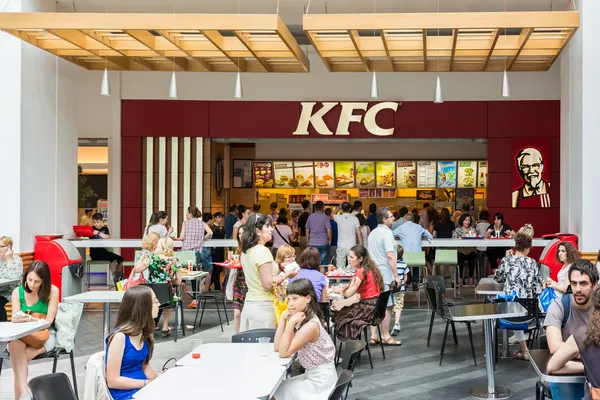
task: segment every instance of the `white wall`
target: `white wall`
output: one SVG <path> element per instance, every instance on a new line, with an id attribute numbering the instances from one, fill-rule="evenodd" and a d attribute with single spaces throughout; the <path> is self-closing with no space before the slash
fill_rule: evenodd
<path id="1" fill-rule="evenodd" d="M 595 215 L 600 194 L 600 170 L 596 164 L 600 147 L 600 115 L 598 111 L 598 94 L 600 90 L 600 78 L 598 74 L 600 67 L 600 55 L 597 50 L 600 27 L 597 22 L 600 17 L 600 2 L 593 0 L 579 0 L 578 6 L 582 16 L 581 27 L 572 39 L 568 47 L 563 53 L 561 64 L 561 165 L 569 167 L 563 169 L 561 175 L 561 230 L 577 233 L 580 237 L 580 250 L 595 253 L 600 247 L 600 237 L 598 233 Z"/>

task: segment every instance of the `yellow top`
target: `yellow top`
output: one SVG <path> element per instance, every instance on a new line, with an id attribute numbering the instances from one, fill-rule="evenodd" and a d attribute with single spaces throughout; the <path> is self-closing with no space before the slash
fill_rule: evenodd
<path id="1" fill-rule="evenodd" d="M 260 277 L 259 267 L 264 264 L 270 262 L 272 263 L 272 274 L 274 277 L 277 273 L 277 268 L 270 251 L 264 245 L 258 244 L 241 255 L 241 261 L 246 283 L 248 287 L 248 291 L 246 295 L 245 301 L 255 302 L 260 301 L 273 301 L 274 297 L 272 289 L 266 290 L 263 288 Z"/>

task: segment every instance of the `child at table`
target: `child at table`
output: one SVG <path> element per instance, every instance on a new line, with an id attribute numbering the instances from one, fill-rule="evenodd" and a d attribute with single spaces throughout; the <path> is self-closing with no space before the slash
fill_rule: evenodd
<path id="1" fill-rule="evenodd" d="M 111 395 L 114 400 L 122 400 L 131 399 L 136 392 L 158 376 L 150 366 L 154 345 L 154 319 L 158 314 L 159 302 L 150 287 L 140 285 L 131 288 L 125 292 L 118 314 L 115 328 L 106 339 L 106 380 Z"/>
<path id="2" fill-rule="evenodd" d="M 287 293 L 289 308 L 283 313 L 276 332 L 274 344 L 275 351 L 279 353 L 281 358 L 287 358 L 297 353 L 299 363 L 306 369 L 305 373 L 285 381 L 280 385 L 273 397 L 277 400 L 327 400 L 338 379 L 334 363 L 335 347 L 323 324 L 323 316 L 311 281 L 307 279 L 298 279 L 288 284 Z"/>
<path id="3" fill-rule="evenodd" d="M 403 257 L 404 251 L 402 246 L 398 245 L 397 248 L 397 268 L 398 276 L 401 280 L 402 284 L 398 292 L 394 293 L 395 300 L 395 304 L 392 310 L 395 314 L 395 323 L 391 333 L 392 336 L 396 336 L 401 330 L 400 320 L 402 311 L 404 306 L 405 288 L 406 278 L 409 271 L 407 264 L 402 261 Z"/>
<path id="4" fill-rule="evenodd" d="M 90 258 L 94 261 L 109 261 L 109 268 L 113 276 L 115 282 L 122 279 L 123 271 L 123 264 L 124 258 L 114 253 L 109 251 L 105 248 L 90 248 Z M 93 228 L 93 239 L 110 239 L 109 230 L 107 226 L 102 226 L 103 220 L 103 215 L 100 213 L 96 213 L 92 216 Z"/>

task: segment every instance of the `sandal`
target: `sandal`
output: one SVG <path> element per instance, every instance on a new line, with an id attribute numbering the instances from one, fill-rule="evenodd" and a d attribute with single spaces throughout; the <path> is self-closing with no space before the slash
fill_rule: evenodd
<path id="1" fill-rule="evenodd" d="M 390 336 L 386 339 L 383 339 L 382 342 L 384 345 L 391 346 L 399 346 L 402 344 L 401 341 L 395 339 Z"/>
<path id="2" fill-rule="evenodd" d="M 161 331 L 163 339 L 165 337 L 167 337 L 171 335 L 171 328 L 169 327 L 168 329 L 164 330 Z"/>
<path id="3" fill-rule="evenodd" d="M 522 353 L 521 351 L 517 351 L 519 352 L 513 353 L 513 357 L 520 359 L 520 360 L 529 361 L 529 353 Z"/>
<path id="4" fill-rule="evenodd" d="M 370 338 L 369 345 L 376 345 L 380 343 L 379 339 L 373 338 L 371 340 Z"/>
<path id="5" fill-rule="evenodd" d="M 193 300 L 188 306 L 188 309 L 195 309 L 197 306 L 197 300 Z"/>

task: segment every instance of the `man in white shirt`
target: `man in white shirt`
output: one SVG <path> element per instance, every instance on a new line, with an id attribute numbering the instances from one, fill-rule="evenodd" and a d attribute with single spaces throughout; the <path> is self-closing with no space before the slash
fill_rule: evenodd
<path id="1" fill-rule="evenodd" d="M 377 213 L 378 227 L 371 232 L 368 243 L 368 252 L 371 259 L 377 266 L 382 274 L 385 290 L 389 290 L 392 281 L 396 281 L 399 287 L 402 285 L 402 281 L 399 277 L 397 271 L 397 264 L 396 260 L 397 256 L 396 244 L 391 229 L 394 219 L 392 212 L 386 207 L 381 207 Z M 390 296 L 387 304 L 386 315 L 381 324 L 382 342 L 388 345 L 397 346 L 402 343 L 390 336 L 391 311 L 394 304 L 394 297 Z M 378 338 L 376 327 L 371 327 L 371 338 Z"/>
<path id="2" fill-rule="evenodd" d="M 336 253 L 336 264 L 337 268 L 345 268 L 347 265 L 347 259 L 351 248 L 357 244 L 357 237 L 358 239 L 358 243 L 362 245 L 362 236 L 360 230 L 360 224 L 358 218 L 351 214 L 351 204 L 345 201 L 341 206 L 343 214 L 341 215 L 334 215 L 334 219 L 338 226 L 338 237 Z"/>
<path id="3" fill-rule="evenodd" d="M 404 216 L 404 223 L 393 232 L 393 237 L 399 237 L 403 248 L 405 252 L 418 252 L 422 251 L 421 241 L 423 237 L 429 240 L 433 239 L 432 235 L 420 225 L 413 222 L 413 214 L 409 213 Z M 419 279 L 419 268 L 411 268 L 413 290 L 418 290 L 417 284 Z"/>

